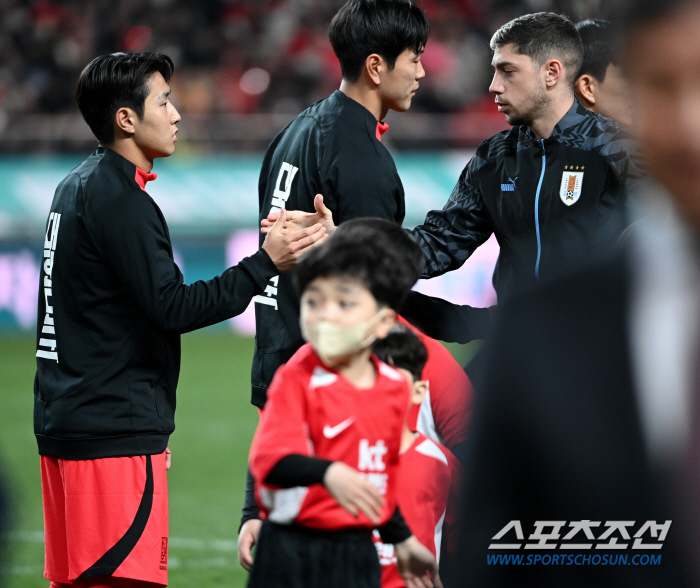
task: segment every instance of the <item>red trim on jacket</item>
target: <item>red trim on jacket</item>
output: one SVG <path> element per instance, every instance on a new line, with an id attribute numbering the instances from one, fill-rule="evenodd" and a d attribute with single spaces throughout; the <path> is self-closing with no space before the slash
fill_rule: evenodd
<path id="1" fill-rule="evenodd" d="M 145 191 L 145 187 L 146 183 L 150 181 L 154 181 L 157 177 L 157 173 L 148 173 L 137 167 L 136 166 L 135 181 L 139 185 L 141 189 Z"/>
<path id="2" fill-rule="evenodd" d="M 377 122 L 376 132 L 376 136 L 377 140 L 381 142 L 381 139 L 384 133 L 385 134 L 389 129 L 389 124 L 381 121 Z"/>

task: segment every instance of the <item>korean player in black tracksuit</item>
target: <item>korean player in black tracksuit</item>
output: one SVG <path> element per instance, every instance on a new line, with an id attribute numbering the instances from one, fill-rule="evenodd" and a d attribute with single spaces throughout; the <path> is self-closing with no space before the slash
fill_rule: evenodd
<path id="1" fill-rule="evenodd" d="M 402 223 L 405 213 L 404 190 L 392 157 L 381 141 L 381 134 L 388 126 L 378 122 L 369 110 L 340 91 L 336 91 L 328 97 L 313 105 L 299 115 L 273 140 L 265 156 L 259 180 L 260 221 L 280 209 L 314 211 L 314 195 L 323 193 L 325 205 L 332 211 L 335 224 L 359 217 L 376 217 Z M 271 278 L 264 293 L 255 297 L 256 327 L 256 342 L 252 373 L 252 403 L 260 408 L 264 407 L 267 389 L 277 368 L 288 360 L 304 343 L 299 327 L 299 302 L 288 273 Z"/>
<path id="2" fill-rule="evenodd" d="M 304 111 L 279 133 L 267 150 L 260 175 L 259 186 L 260 221 L 280 209 L 314 211 L 314 195 L 323 193 L 325 205 L 332 211 L 335 224 L 359 217 L 377 217 L 401 223 L 405 216 L 404 190 L 391 154 L 381 142 L 381 137 L 389 126 L 377 121 L 374 114 L 339 90 Z M 263 293 L 254 298 L 256 318 L 256 339 L 252 373 L 252 403 L 260 408 L 264 407 L 267 397 L 267 390 L 277 369 L 283 364 L 305 343 L 299 328 L 299 300 L 288 273 L 272 277 Z M 248 474 L 243 521 L 260 517 L 253 494 L 253 478 Z"/>

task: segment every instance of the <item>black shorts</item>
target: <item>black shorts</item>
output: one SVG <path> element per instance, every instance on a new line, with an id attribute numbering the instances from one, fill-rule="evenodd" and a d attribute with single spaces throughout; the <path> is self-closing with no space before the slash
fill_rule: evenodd
<path id="1" fill-rule="evenodd" d="M 248 588 L 381 588 L 381 570 L 370 530 L 352 530 L 330 531 L 309 529 L 298 525 L 282 525 L 265 521 L 262 526 L 255 552 L 253 568 L 249 577 Z"/>

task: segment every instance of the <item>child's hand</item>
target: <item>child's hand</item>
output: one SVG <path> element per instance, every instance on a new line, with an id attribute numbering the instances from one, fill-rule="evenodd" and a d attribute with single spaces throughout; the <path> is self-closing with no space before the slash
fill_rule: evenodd
<path id="1" fill-rule="evenodd" d="M 260 532 L 262 521 L 258 519 L 248 519 L 241 527 L 238 539 L 238 557 L 240 565 L 249 572 L 252 570 L 253 562 L 252 549 L 257 543 Z"/>
<path id="2" fill-rule="evenodd" d="M 333 462 L 326 471 L 323 484 L 338 503 L 342 507 L 356 518 L 361 510 L 375 525 L 379 524 L 381 513 L 381 507 L 385 503 L 372 483 L 358 474 L 355 469 L 342 462 Z"/>
<path id="3" fill-rule="evenodd" d="M 438 565 L 436 560 L 432 554 L 426 547 L 421 544 L 415 536 L 411 535 L 408 539 L 395 545 L 395 551 L 399 571 L 406 584 L 406 588 L 442 588 L 442 584 L 438 573 Z"/>

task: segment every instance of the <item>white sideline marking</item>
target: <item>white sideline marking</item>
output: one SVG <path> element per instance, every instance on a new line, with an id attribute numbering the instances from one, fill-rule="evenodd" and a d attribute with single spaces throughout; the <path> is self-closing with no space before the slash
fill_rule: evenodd
<path id="1" fill-rule="evenodd" d="M 169 548 L 177 550 L 203 552 L 201 551 L 213 551 L 231 553 L 237 553 L 237 540 L 208 540 L 172 537 L 169 541 Z M 169 569 L 184 568 L 196 569 L 215 568 L 231 568 L 239 565 L 236 557 L 218 557 L 206 559 L 191 559 L 169 555 L 168 565 Z M 5 539 L 12 541 L 44 544 L 44 531 L 14 531 L 6 534 Z M 43 571 L 43 565 L 25 565 L 23 566 L 10 566 L 7 571 L 8 575 L 41 575 Z"/>

